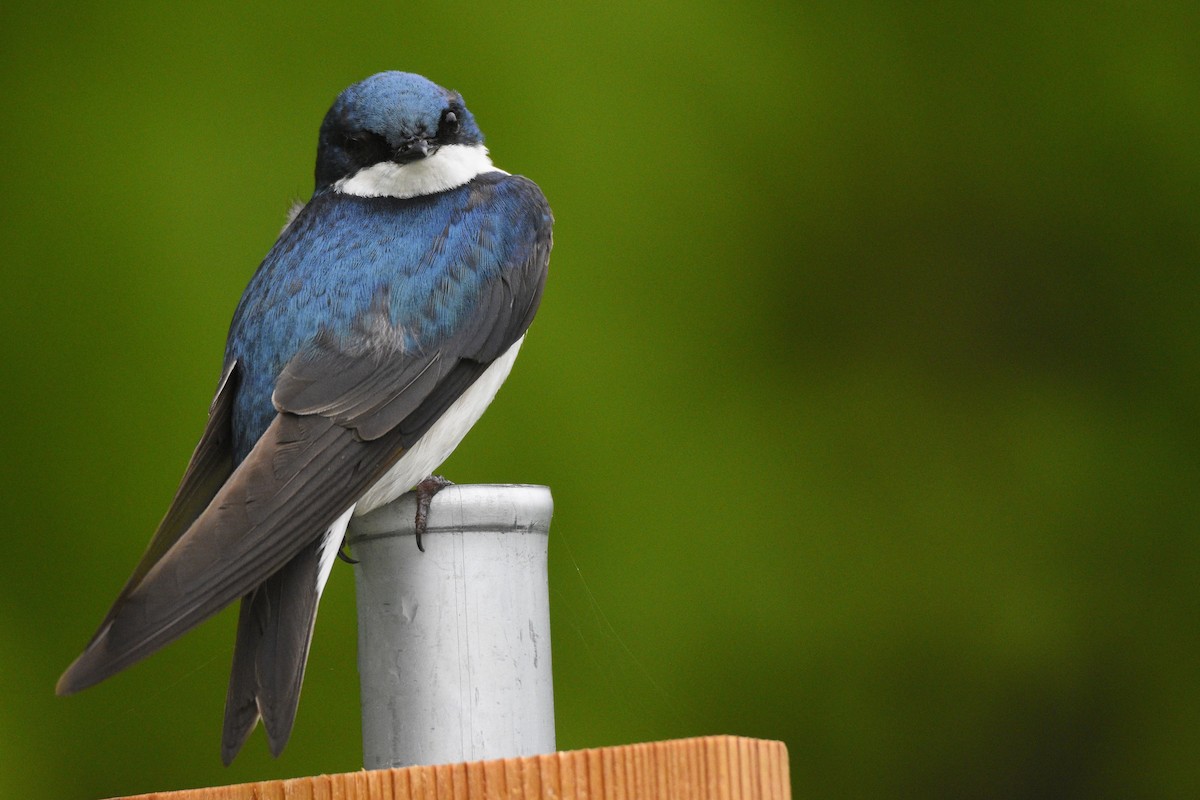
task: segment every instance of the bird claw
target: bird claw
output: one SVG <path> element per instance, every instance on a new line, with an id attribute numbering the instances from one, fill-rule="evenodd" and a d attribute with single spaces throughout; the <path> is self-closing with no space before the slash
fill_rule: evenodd
<path id="1" fill-rule="evenodd" d="M 414 530 L 416 543 L 420 551 L 424 553 L 424 547 L 422 541 L 422 535 L 426 532 L 427 518 L 431 501 L 436 494 L 446 487 L 453 485 L 451 481 L 441 476 L 431 475 L 416 485 L 413 489 L 416 495 L 417 501 Z"/>
<path id="2" fill-rule="evenodd" d="M 347 554 L 346 549 L 348 545 L 344 538 L 337 554 L 338 559 L 348 564 L 355 565 L 361 562 Z"/>

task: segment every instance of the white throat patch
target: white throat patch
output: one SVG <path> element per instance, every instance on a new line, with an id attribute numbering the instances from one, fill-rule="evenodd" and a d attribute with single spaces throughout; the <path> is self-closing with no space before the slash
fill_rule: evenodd
<path id="1" fill-rule="evenodd" d="M 337 192 L 363 197 L 380 197 L 409 198 L 436 193 L 463 185 L 482 173 L 496 171 L 483 145 L 443 145 L 432 156 L 403 165 L 390 162 L 383 162 L 361 169 L 353 175 L 335 182 L 334 187 Z"/>

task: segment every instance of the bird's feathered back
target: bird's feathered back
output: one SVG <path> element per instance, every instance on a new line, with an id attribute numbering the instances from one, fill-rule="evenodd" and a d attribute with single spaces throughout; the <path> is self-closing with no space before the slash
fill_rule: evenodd
<path id="1" fill-rule="evenodd" d="M 146 552 L 87 648 L 60 678 L 58 693 L 67 694 L 95 684 L 165 645 L 240 597 L 243 602 L 226 710 L 222 757 L 228 764 L 262 716 L 274 754 L 283 749 L 291 730 L 326 566 L 358 501 L 402 459 L 498 358 L 508 366 L 538 307 L 548 267 L 552 218 L 544 197 L 532 181 L 488 170 L 451 189 L 417 197 L 360 197 L 343 193 L 320 175 L 348 177 L 340 155 L 362 128 L 378 139 L 437 135 L 413 159 L 446 147 L 479 146 L 482 138 L 458 95 L 407 73 L 382 73 L 344 92 L 322 124 L 317 192 L 285 229 L 252 278 L 235 313 L 226 346 L 225 366 L 205 430 L 172 504 Z"/>

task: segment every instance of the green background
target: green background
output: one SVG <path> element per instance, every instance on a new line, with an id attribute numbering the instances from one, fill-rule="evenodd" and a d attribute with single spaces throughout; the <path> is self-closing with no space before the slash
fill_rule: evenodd
<path id="1" fill-rule="evenodd" d="M 149 660 L 74 698 L 54 698 L 54 681 L 91 635 L 166 507 L 204 420 L 231 311 L 294 199 L 309 192 L 317 126 L 343 87 L 381 69 L 413 70 L 464 93 L 500 166 L 538 181 L 558 216 L 544 308 L 497 403 L 443 469 L 456 482 L 544 482 L 556 495 L 551 567 L 558 736 L 562 749 L 727 732 L 786 741 L 796 797 L 1194 797 L 1200 784 L 1200 371 L 1200 20 L 1190 4 L 929 3 L 616 2 L 601 4 L 30 3 L 7 0 L 0 9 L 3 440 L 5 556 L 0 563 L 0 797 L 81 798 L 352 770 L 360 766 L 352 571 L 337 567 L 319 621 L 294 738 L 276 761 L 257 732 L 232 769 L 219 765 L 219 728 L 235 619 L 228 611 Z"/>

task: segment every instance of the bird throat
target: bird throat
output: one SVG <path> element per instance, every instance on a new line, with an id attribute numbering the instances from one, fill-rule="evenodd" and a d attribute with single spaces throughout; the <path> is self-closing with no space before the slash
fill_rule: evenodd
<path id="1" fill-rule="evenodd" d="M 362 168 L 353 175 L 335 182 L 334 189 L 340 193 L 363 197 L 411 198 L 453 189 L 466 183 L 485 172 L 502 171 L 493 166 L 487 150 L 482 144 L 472 145 L 451 144 L 442 146 L 433 154 L 426 158 L 404 164 L 387 161 Z"/>

